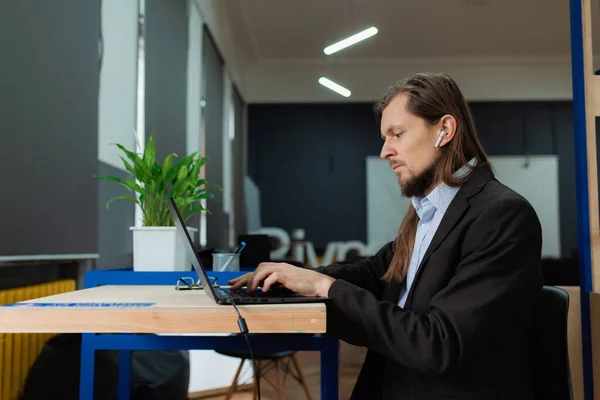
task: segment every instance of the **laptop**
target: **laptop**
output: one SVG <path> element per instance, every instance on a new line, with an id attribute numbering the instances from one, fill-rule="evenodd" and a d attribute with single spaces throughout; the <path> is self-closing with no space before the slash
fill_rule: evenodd
<path id="1" fill-rule="evenodd" d="M 177 230 L 179 238 L 184 242 L 188 256 L 192 259 L 192 264 L 202 283 L 203 289 L 212 300 L 219 304 L 227 305 L 234 304 L 255 304 L 292 303 L 305 303 L 324 302 L 328 299 L 321 297 L 310 297 L 301 295 L 293 292 L 287 289 L 275 289 L 264 292 L 259 288 L 253 292 L 248 292 L 243 288 L 234 291 L 229 288 L 217 287 L 213 286 L 210 282 L 207 274 L 200 260 L 196 247 L 191 238 L 179 211 L 173 198 L 170 196 L 168 206 Z"/>

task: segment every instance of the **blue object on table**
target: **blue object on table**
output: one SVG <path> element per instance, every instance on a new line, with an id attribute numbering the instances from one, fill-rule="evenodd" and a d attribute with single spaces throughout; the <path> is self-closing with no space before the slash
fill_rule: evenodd
<path id="1" fill-rule="evenodd" d="M 118 400 L 130 399 L 131 365 L 131 350 L 248 350 L 243 335 L 221 336 L 161 336 L 146 334 L 107 334 L 83 333 L 81 347 L 80 400 L 93 399 L 94 385 L 94 358 L 96 350 L 120 350 L 119 366 Z M 306 351 L 321 351 L 321 400 L 338 400 L 338 365 L 339 349 L 337 339 L 322 335 L 302 334 L 253 334 L 250 338 L 253 351 L 285 351 L 289 350 Z M 176 272 L 138 272 L 123 270 L 98 270 L 85 273 L 84 287 L 89 288 L 104 285 L 175 285 L 179 278 L 190 277 L 196 282 L 199 278 L 194 271 Z M 219 272 L 209 271 L 209 279 L 216 279 L 223 283 L 244 273 L 235 271 Z"/>
<path id="2" fill-rule="evenodd" d="M 246 246 L 246 244 L 243 240 L 240 245 L 238 247 L 234 252 L 234 254 L 241 254 L 241 253 Z"/>

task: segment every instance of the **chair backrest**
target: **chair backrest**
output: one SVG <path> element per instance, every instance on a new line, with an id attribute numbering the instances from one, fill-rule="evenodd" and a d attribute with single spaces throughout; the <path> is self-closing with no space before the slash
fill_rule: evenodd
<path id="1" fill-rule="evenodd" d="M 541 400 L 572 400 L 572 390 L 570 374 L 567 331 L 568 321 L 569 296 L 566 290 L 552 286 L 544 286 L 541 292 L 534 310 L 534 319 L 532 341 L 532 370 L 534 381 L 535 398 Z"/>
<path id="2" fill-rule="evenodd" d="M 245 234 L 238 236 L 238 246 L 242 241 L 246 243 L 246 247 L 240 256 L 240 263 L 241 267 L 250 267 L 255 268 L 262 262 L 272 261 L 270 255 L 272 248 L 272 244 L 268 235 L 260 234 Z"/>

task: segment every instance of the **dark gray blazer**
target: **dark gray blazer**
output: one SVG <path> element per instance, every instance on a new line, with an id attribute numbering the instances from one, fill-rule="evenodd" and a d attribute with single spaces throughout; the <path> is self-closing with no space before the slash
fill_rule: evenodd
<path id="1" fill-rule="evenodd" d="M 329 292 L 327 329 L 329 334 L 354 345 L 367 347 L 368 352 L 351 399 L 420 400 L 434 399 L 533 400 L 530 355 L 530 332 L 533 302 L 542 288 L 541 259 L 542 236 L 540 223 L 532 206 L 521 196 L 497 181 L 490 167 L 483 165 L 478 168 L 458 192 L 443 218 L 419 268 L 404 309 L 397 306 L 401 282 L 388 284 L 381 279 L 389 265 L 393 250 L 393 243 L 388 243 L 375 255 L 353 263 L 333 265 L 317 268 L 321 272 L 337 278 Z"/>

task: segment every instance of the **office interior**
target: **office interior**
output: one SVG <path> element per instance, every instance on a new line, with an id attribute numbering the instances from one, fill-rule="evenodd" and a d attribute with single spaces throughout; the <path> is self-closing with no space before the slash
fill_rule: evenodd
<path id="1" fill-rule="evenodd" d="M 389 0 L 89 0 L 23 1 L 0 2 L 0 37 L 4 37 L 2 59 L 0 174 L 4 183 L 0 203 L 0 293 L 68 279 L 79 289 L 86 271 L 129 269 L 134 265 L 134 226 L 140 226 L 141 210 L 129 201 L 106 202 L 127 192 L 114 182 L 98 180 L 93 175 L 129 176 L 116 144 L 139 150 L 154 136 L 159 163 L 171 152 L 181 157 L 197 152 L 208 157 L 201 173 L 208 183 L 219 186 L 204 203 L 209 213 L 194 215 L 188 225 L 197 229 L 195 240 L 209 269 L 213 252 L 232 252 L 247 235 L 269 238 L 265 257 L 313 266 L 371 255 L 394 236 L 410 200 L 403 199 L 387 163 L 379 159 L 381 141 L 372 106 L 396 80 L 422 71 L 447 72 L 457 81 L 470 105 L 481 141 L 500 180 L 525 196 L 535 208 L 543 225 L 543 269 L 547 284 L 566 288 L 571 295 L 569 322 L 570 375 L 574 399 L 584 399 L 581 331 L 579 309 L 580 267 L 573 107 L 569 3 L 556 0 L 530 2 L 481 0 L 401 2 Z M 140 356 L 139 365 L 162 365 L 169 374 L 169 384 L 181 385 L 183 375 L 189 399 L 225 399 L 240 365 L 240 359 L 211 350 L 185 350 Z M 22 393 L 29 373 L 51 336 L 35 341 L 19 333 L 27 349 L 16 352 L 17 341 L 0 342 L 0 393 Z M 290 399 L 319 398 L 319 357 L 314 351 L 299 351 L 293 354 L 304 378 L 299 383 L 290 376 L 282 390 Z M 339 398 L 349 398 L 366 350 L 340 342 Z M 333 54 L 325 54 L 324 47 L 374 26 L 378 33 Z M 232 399 L 252 399 L 253 372 L 246 362 Z M 282 364 L 265 373 L 262 398 L 279 398 L 275 373 L 286 373 Z M 242 256 L 241 267 L 251 267 L 266 251 L 250 241 Z M 319 82 L 325 77 L 350 91 L 340 93 Z M 166 378 L 156 371 L 147 373 L 149 381 Z M 598 8 L 594 3 L 592 19 L 598 27 Z M 107 358 L 105 368 L 110 369 L 114 360 Z M 68 370 L 76 374 L 78 361 Z"/>

